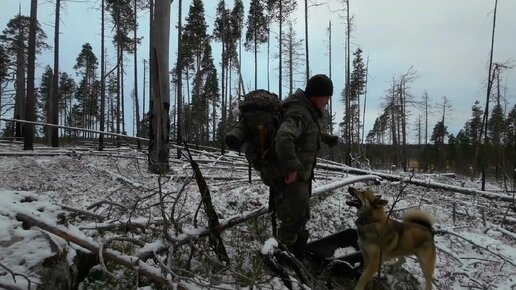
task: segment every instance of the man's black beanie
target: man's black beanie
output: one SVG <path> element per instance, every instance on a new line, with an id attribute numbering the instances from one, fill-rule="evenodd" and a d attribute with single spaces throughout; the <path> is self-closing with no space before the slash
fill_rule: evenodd
<path id="1" fill-rule="evenodd" d="M 311 77 L 308 81 L 307 85 L 305 89 L 305 93 L 307 97 L 311 97 L 332 96 L 333 94 L 333 84 L 330 78 L 323 74 L 318 74 Z"/>

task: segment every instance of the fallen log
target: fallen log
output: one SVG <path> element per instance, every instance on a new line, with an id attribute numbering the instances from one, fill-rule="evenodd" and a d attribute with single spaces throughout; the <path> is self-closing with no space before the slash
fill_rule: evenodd
<path id="1" fill-rule="evenodd" d="M 428 188 L 439 189 L 475 196 L 481 196 L 485 198 L 511 202 L 513 201 L 513 197 L 507 195 L 486 191 L 479 190 L 474 188 L 468 188 L 446 184 L 419 179 L 412 178 L 391 174 L 359 169 L 343 165 L 327 164 L 318 164 L 317 167 L 323 169 L 335 171 L 340 171 L 356 175 L 375 175 L 385 180 L 405 182 L 411 184 Z"/>
<path id="2" fill-rule="evenodd" d="M 170 287 L 174 286 L 172 282 L 164 276 L 161 273 L 160 269 L 148 265 L 137 257 L 125 255 L 109 249 L 104 249 L 103 255 L 117 263 L 137 272 L 162 285 L 166 285 Z M 52 225 L 37 219 L 37 218 L 24 213 L 17 213 L 16 218 L 21 221 L 28 223 L 30 225 L 38 227 L 41 229 L 51 233 L 90 251 L 98 255 L 100 247 L 97 243 L 85 237 L 80 237 L 68 230 L 61 228 L 56 225 Z"/>

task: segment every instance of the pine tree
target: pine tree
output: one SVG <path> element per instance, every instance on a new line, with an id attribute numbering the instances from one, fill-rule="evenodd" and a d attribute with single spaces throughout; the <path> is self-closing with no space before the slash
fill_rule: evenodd
<path id="1" fill-rule="evenodd" d="M 443 121 L 441 120 L 442 121 L 438 121 L 434 127 L 431 139 L 434 143 L 438 152 L 438 166 L 440 169 L 444 169 L 445 161 L 444 143 L 446 136 L 448 136 L 447 126 L 445 126 Z"/>
<path id="2" fill-rule="evenodd" d="M 242 33 L 244 25 L 244 6 L 242 0 L 235 0 L 233 8 L 231 12 L 231 20 L 233 33 L 232 33 L 236 43 L 238 40 L 238 53 L 235 52 L 235 61 L 237 69 L 238 77 L 238 96 L 242 95 L 241 91 L 245 91 L 243 81 L 241 70 L 241 59 Z M 238 102 L 240 101 L 238 98 Z"/>
<path id="3" fill-rule="evenodd" d="M 8 76 L 9 78 L 8 70 L 9 64 L 10 66 L 10 61 L 6 52 L 3 46 L 3 45 L 0 44 L 0 118 L 3 116 L 3 112 L 7 110 L 4 109 L 3 100 L 3 94 L 4 88 L 7 84 Z M 2 126 L 2 122 L 0 119 L 0 129 L 1 131 Z"/>
<path id="4" fill-rule="evenodd" d="M 475 144 L 480 141 L 481 137 L 482 120 L 483 112 L 479 101 L 477 100 L 473 106 L 472 109 L 472 117 L 466 124 L 464 130 L 467 138 L 470 139 L 473 144 Z"/>
<path id="5" fill-rule="evenodd" d="M 300 66 L 304 60 L 304 56 L 302 53 L 303 41 L 302 39 L 298 39 L 293 27 L 293 22 L 288 22 L 287 32 L 285 34 L 283 40 L 285 49 L 283 52 L 284 54 L 286 73 L 284 76 L 287 81 L 286 83 L 289 89 L 289 94 L 293 93 L 295 86 L 295 75 L 301 72 Z"/>
<path id="6" fill-rule="evenodd" d="M 183 44 L 182 52 L 185 58 L 183 60 L 187 65 L 187 73 L 191 71 L 194 78 L 194 82 L 192 92 L 193 97 L 189 108 L 194 109 L 196 112 L 189 112 L 190 119 L 206 115 L 207 106 L 202 105 L 206 103 L 202 98 L 201 92 L 203 84 L 202 58 L 209 40 L 207 33 L 207 25 L 205 19 L 204 6 L 201 0 L 193 0 L 189 9 L 189 13 L 187 17 L 183 32 L 182 40 Z M 199 144 L 202 138 L 202 122 L 194 122 L 190 121 L 189 123 L 193 128 L 186 130 L 187 138 Z"/>
<path id="7" fill-rule="evenodd" d="M 220 41 L 222 45 L 221 58 L 221 107 L 221 120 L 217 126 L 217 139 L 221 147 L 221 153 L 225 154 L 225 144 L 223 141 L 223 137 L 225 134 L 227 123 L 227 111 L 226 88 L 227 71 L 228 57 L 230 49 L 228 49 L 230 37 L 229 31 L 231 26 L 230 19 L 230 10 L 225 8 L 225 1 L 221 0 L 217 6 L 217 16 L 214 25 L 213 35 L 214 39 Z"/>
<path id="8" fill-rule="evenodd" d="M 349 120 L 351 121 L 350 127 L 351 133 L 351 139 L 352 143 L 358 143 L 360 140 L 360 96 L 364 93 L 365 89 L 365 81 L 366 75 L 365 66 L 362 57 L 362 51 L 359 47 L 353 54 L 354 56 L 353 63 L 353 70 L 350 77 L 350 108 L 349 110 L 350 116 Z"/>
<path id="9" fill-rule="evenodd" d="M 279 29 L 278 38 L 278 54 L 279 58 L 278 63 L 278 70 L 279 74 L 278 78 L 279 82 L 278 87 L 279 91 L 278 92 L 279 97 L 282 98 L 283 96 L 282 91 L 283 83 L 282 85 L 283 71 L 283 62 L 282 58 L 283 54 L 283 25 L 286 19 L 289 19 L 291 15 L 295 10 L 297 6 L 297 1 L 293 0 L 267 0 L 267 4 L 268 10 L 270 14 L 270 21 L 278 22 Z"/>
<path id="10" fill-rule="evenodd" d="M 503 110 L 500 104 L 498 104 L 493 107 L 493 109 L 491 113 L 491 117 L 488 122 L 489 135 L 492 141 L 495 146 L 500 146 L 503 141 L 503 135 L 505 124 L 504 115 Z"/>
<path id="11" fill-rule="evenodd" d="M 98 112 L 97 108 L 98 106 L 98 100 L 94 85 L 97 77 L 96 72 L 98 65 L 97 57 L 96 57 L 90 44 L 86 42 L 82 47 L 82 49 L 79 55 L 76 59 L 76 63 L 74 67 L 78 75 L 82 76 L 77 92 L 76 98 L 80 105 L 79 107 L 79 111 L 83 120 L 82 120 L 81 124 L 92 129 Z"/>
<path id="12" fill-rule="evenodd" d="M 52 95 L 50 96 L 49 117 L 48 123 L 51 123 L 58 126 L 59 116 L 59 102 L 58 98 L 59 84 L 59 36 L 60 18 L 61 0 L 56 0 L 55 10 L 54 33 L 54 73 L 52 77 Z M 48 143 L 53 147 L 58 147 L 59 143 L 58 132 L 58 127 L 49 127 L 49 136 Z"/>
<path id="13" fill-rule="evenodd" d="M 255 84 L 255 91 L 257 88 L 258 62 L 257 58 L 258 50 L 259 45 L 268 41 L 268 30 L 267 19 L 264 12 L 263 2 L 260 0 L 251 0 L 248 16 L 246 24 L 247 28 L 245 46 L 247 50 L 253 49 L 254 53 L 255 71 L 254 69 L 255 76 L 254 80 Z"/>
<path id="14" fill-rule="evenodd" d="M 447 126 L 446 127 L 442 121 L 438 121 L 434 127 L 432 135 L 430 140 L 434 142 L 434 144 L 439 145 L 444 144 L 445 137 L 448 135 Z"/>
<path id="15" fill-rule="evenodd" d="M 38 28 L 37 15 L 37 11 L 38 5 L 37 0 L 31 0 L 29 32 L 28 42 L 27 59 L 27 93 L 25 111 L 25 117 L 27 121 L 36 121 L 35 110 L 35 103 L 36 99 L 35 94 L 35 68 L 37 44 L 36 44 Z M 26 122 L 23 127 L 24 137 L 24 150 L 33 150 L 34 132 L 34 125 Z"/>
<path id="16" fill-rule="evenodd" d="M 76 84 L 74 79 L 66 72 L 60 73 L 59 88 L 59 97 L 58 95 L 60 114 L 62 120 L 59 122 L 63 125 L 71 126 L 72 124 L 66 122 L 71 119 L 70 116 L 72 108 L 72 104 L 73 100 L 76 90 Z"/>
<path id="17" fill-rule="evenodd" d="M 132 53 L 134 52 L 139 41 L 138 39 L 132 39 L 130 36 L 131 32 L 135 31 L 137 23 L 135 18 L 133 0 L 106 0 L 106 8 L 111 14 L 113 24 L 115 29 L 115 33 L 113 37 L 113 43 L 117 49 L 117 76 L 119 80 L 117 83 L 119 84 L 117 96 L 117 108 L 120 113 L 117 117 L 117 133 L 121 132 L 125 134 L 125 123 L 124 104 L 125 100 L 124 81 L 125 70 L 124 59 L 124 53 Z"/>
<path id="18" fill-rule="evenodd" d="M 516 150 L 516 105 L 514 105 L 514 106 L 507 116 L 505 127 L 505 144 L 508 146 L 514 146 Z"/>
<path id="19" fill-rule="evenodd" d="M 209 124 L 210 116 L 210 105 L 211 103 L 212 134 L 212 139 L 215 139 L 216 111 L 220 95 L 217 76 L 217 71 L 215 67 L 212 52 L 211 46 L 207 42 L 203 56 L 202 65 L 202 70 L 205 77 L 204 85 L 202 91 L 202 100 L 204 100 L 205 112 L 205 116 L 203 117 L 205 129 L 204 138 L 205 143 L 208 143 L 210 136 Z"/>
<path id="20" fill-rule="evenodd" d="M 18 15 L 10 20 L 0 36 L 0 44 L 2 44 L 5 50 L 7 56 L 11 61 L 15 67 L 15 82 L 16 92 L 14 114 L 14 119 L 25 119 L 25 115 L 27 72 L 28 47 L 29 33 L 30 18 L 26 16 Z M 38 54 L 50 47 L 45 43 L 46 35 L 39 24 L 36 19 L 36 37 L 35 41 L 36 45 L 35 53 Z M 22 125 L 19 123 L 15 123 L 15 133 L 17 137 L 22 137 Z"/>
<path id="21" fill-rule="evenodd" d="M 48 123 L 49 119 L 49 114 L 50 100 L 53 93 L 53 72 L 51 66 L 46 66 L 44 71 L 41 77 L 40 85 L 38 89 L 38 97 L 36 103 L 37 111 L 36 115 L 37 117 L 37 121 Z M 50 127 L 40 127 L 39 133 L 43 134 L 46 139 L 49 135 Z"/>

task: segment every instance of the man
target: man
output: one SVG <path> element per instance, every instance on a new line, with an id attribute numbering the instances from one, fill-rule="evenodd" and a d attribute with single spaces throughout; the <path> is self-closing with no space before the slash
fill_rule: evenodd
<path id="1" fill-rule="evenodd" d="M 270 167 L 262 170 L 262 179 L 271 188 L 271 204 L 280 223 L 277 233 L 278 239 L 289 248 L 291 252 L 299 258 L 303 258 L 303 252 L 309 236 L 305 226 L 310 217 L 310 209 L 309 202 L 317 152 L 320 148 L 321 132 L 318 121 L 322 116 L 322 110 L 329 100 L 333 93 L 333 83 L 326 75 L 319 74 L 311 77 L 308 82 L 304 91 L 299 89 L 283 101 L 283 108 L 282 121 L 275 138 L 275 149 L 276 159 Z M 331 136 L 322 137 L 329 146 L 336 144 L 338 138 Z"/>

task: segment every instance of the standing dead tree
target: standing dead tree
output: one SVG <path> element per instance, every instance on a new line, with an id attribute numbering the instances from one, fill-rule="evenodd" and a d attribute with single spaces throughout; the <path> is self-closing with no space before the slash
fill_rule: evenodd
<path id="1" fill-rule="evenodd" d="M 151 51 L 153 58 L 150 65 L 150 71 L 152 87 L 151 95 L 150 108 L 149 151 L 149 171 L 161 174 L 169 172 L 169 141 L 170 121 L 168 112 L 170 107 L 169 74 L 169 51 L 170 17 L 170 0 L 156 0 L 154 14 L 154 18 L 151 24 L 153 33 L 152 38 L 153 41 Z"/>
<path id="2" fill-rule="evenodd" d="M 495 0 L 495 4 L 493 16 L 493 22 L 491 40 L 490 58 L 489 61 L 488 73 L 485 110 L 484 109 L 483 121 L 480 134 L 482 137 L 482 133 L 484 133 L 484 146 L 482 146 L 482 152 L 479 152 L 480 141 L 476 147 L 476 156 L 481 168 L 482 176 L 482 182 L 481 189 L 485 191 L 486 167 L 486 163 L 488 140 L 488 134 L 487 132 L 488 124 L 489 104 L 492 86 L 494 80 L 492 78 L 493 54 L 496 20 L 497 6 L 498 0 Z"/>

